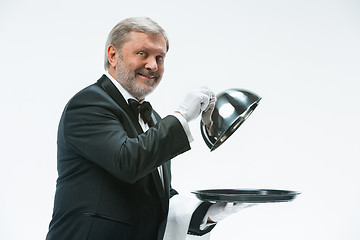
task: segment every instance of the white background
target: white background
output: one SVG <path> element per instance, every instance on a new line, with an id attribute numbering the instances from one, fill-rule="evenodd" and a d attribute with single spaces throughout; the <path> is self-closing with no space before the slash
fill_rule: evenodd
<path id="1" fill-rule="evenodd" d="M 243 211 L 224 220 L 213 230 L 211 240 L 231 239 L 257 240 L 263 239 L 294 240 L 315 239 L 338 240 L 360 240 L 360 177 L 359 173 L 360 147 L 360 99 L 359 95 L 360 65 L 360 2 L 355 0 L 304 0 L 298 1 L 276 0 L 174 1 L 89 1 L 1 0 L 0 5 L 0 72 L 1 76 L 0 173 L 0 239 L 44 239 L 51 218 L 56 177 L 56 139 L 57 125 L 64 106 L 71 96 L 84 87 L 95 82 L 103 72 L 103 53 L 105 40 L 112 27 L 123 18 L 133 16 L 149 16 L 162 25 L 170 37 L 170 49 L 166 61 L 166 71 L 162 82 L 154 94 L 149 97 L 158 112 L 164 116 L 173 110 L 189 90 L 206 85 L 217 93 L 229 88 L 245 88 L 257 93 L 263 98 L 259 106 L 244 124 L 217 150 L 210 152 L 201 138 L 198 119 L 190 124 L 195 140 L 190 151 L 173 160 L 173 186 L 182 193 L 189 194 L 192 190 L 212 188 L 269 188 L 295 190 L 303 193 L 290 203 L 263 204 Z"/>

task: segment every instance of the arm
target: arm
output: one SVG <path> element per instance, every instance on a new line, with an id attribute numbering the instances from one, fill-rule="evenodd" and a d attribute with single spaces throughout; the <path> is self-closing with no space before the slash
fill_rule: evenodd
<path id="1" fill-rule="evenodd" d="M 193 213 L 189 227 L 189 229 L 188 233 L 192 235 L 201 236 L 208 233 L 209 232 L 214 228 L 216 223 L 211 221 L 211 219 L 207 218 L 207 224 L 211 223 L 212 224 L 203 229 L 199 226 L 204 225 L 204 217 L 206 216 L 208 211 L 212 204 L 213 203 L 206 202 L 202 202 Z"/>
<path id="2" fill-rule="evenodd" d="M 106 95 L 101 93 L 101 91 L 88 91 L 81 92 L 70 101 L 63 114 L 62 120 L 59 127 L 59 134 L 64 134 L 65 144 L 75 152 L 105 169 L 113 175 L 123 181 L 131 183 L 136 181 L 149 173 L 162 164 L 179 154 L 190 149 L 187 137 L 179 121 L 174 116 L 169 116 L 160 121 L 155 127 L 151 128 L 145 133 L 138 135 L 130 119 L 122 109 Z"/>

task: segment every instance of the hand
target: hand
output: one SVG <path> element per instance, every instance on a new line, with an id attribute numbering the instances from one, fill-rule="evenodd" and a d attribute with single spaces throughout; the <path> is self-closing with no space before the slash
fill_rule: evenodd
<path id="1" fill-rule="evenodd" d="M 213 122 L 211 118 L 213 112 L 215 107 L 216 101 L 217 100 L 215 95 L 213 92 L 210 97 L 209 103 L 207 109 L 205 109 L 202 113 L 202 121 L 204 125 L 205 125 L 210 136 L 213 135 L 212 126 Z"/>
<path id="2" fill-rule="evenodd" d="M 207 215 L 209 220 L 213 222 L 218 222 L 235 213 L 236 213 L 241 210 L 252 206 L 257 205 L 258 204 L 250 203 L 241 203 L 223 202 L 218 202 L 214 204 L 208 209 Z"/>
<path id="3" fill-rule="evenodd" d="M 209 110 L 208 106 L 209 106 L 210 99 L 213 94 L 213 93 L 210 89 L 206 87 L 203 87 L 199 89 L 188 93 L 185 98 L 183 102 L 178 108 L 175 112 L 178 112 L 184 117 L 187 122 L 189 122 L 195 119 L 199 116 L 201 112 L 205 110 L 207 111 Z"/>

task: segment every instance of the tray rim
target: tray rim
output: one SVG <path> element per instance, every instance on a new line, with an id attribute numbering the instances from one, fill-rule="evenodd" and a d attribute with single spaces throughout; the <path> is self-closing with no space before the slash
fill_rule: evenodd
<path id="1" fill-rule="evenodd" d="M 270 189 L 241 188 L 234 189 L 211 189 L 195 190 L 191 192 L 196 195 L 197 198 L 203 201 L 212 202 L 243 202 L 256 203 L 279 202 L 288 202 L 293 200 L 301 193 L 297 191 L 290 190 Z M 241 193 L 241 195 L 237 194 L 227 193 L 221 193 L 221 191 L 234 191 L 232 192 L 241 191 L 246 193 Z M 262 194 L 258 194 L 253 192 L 261 192 Z M 270 192 L 270 194 L 265 194 L 263 193 Z M 250 192 L 247 195 L 246 192 Z"/>

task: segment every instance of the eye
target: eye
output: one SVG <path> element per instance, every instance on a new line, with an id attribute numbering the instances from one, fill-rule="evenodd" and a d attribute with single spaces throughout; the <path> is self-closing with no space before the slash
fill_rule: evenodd
<path id="1" fill-rule="evenodd" d="M 164 57 L 162 56 L 157 56 L 156 58 L 157 62 L 161 62 L 160 63 L 164 62 Z"/>
<path id="2" fill-rule="evenodd" d="M 138 52 L 137 55 L 141 57 L 146 58 L 147 56 L 147 54 L 146 53 L 141 51 L 142 52 Z"/>

